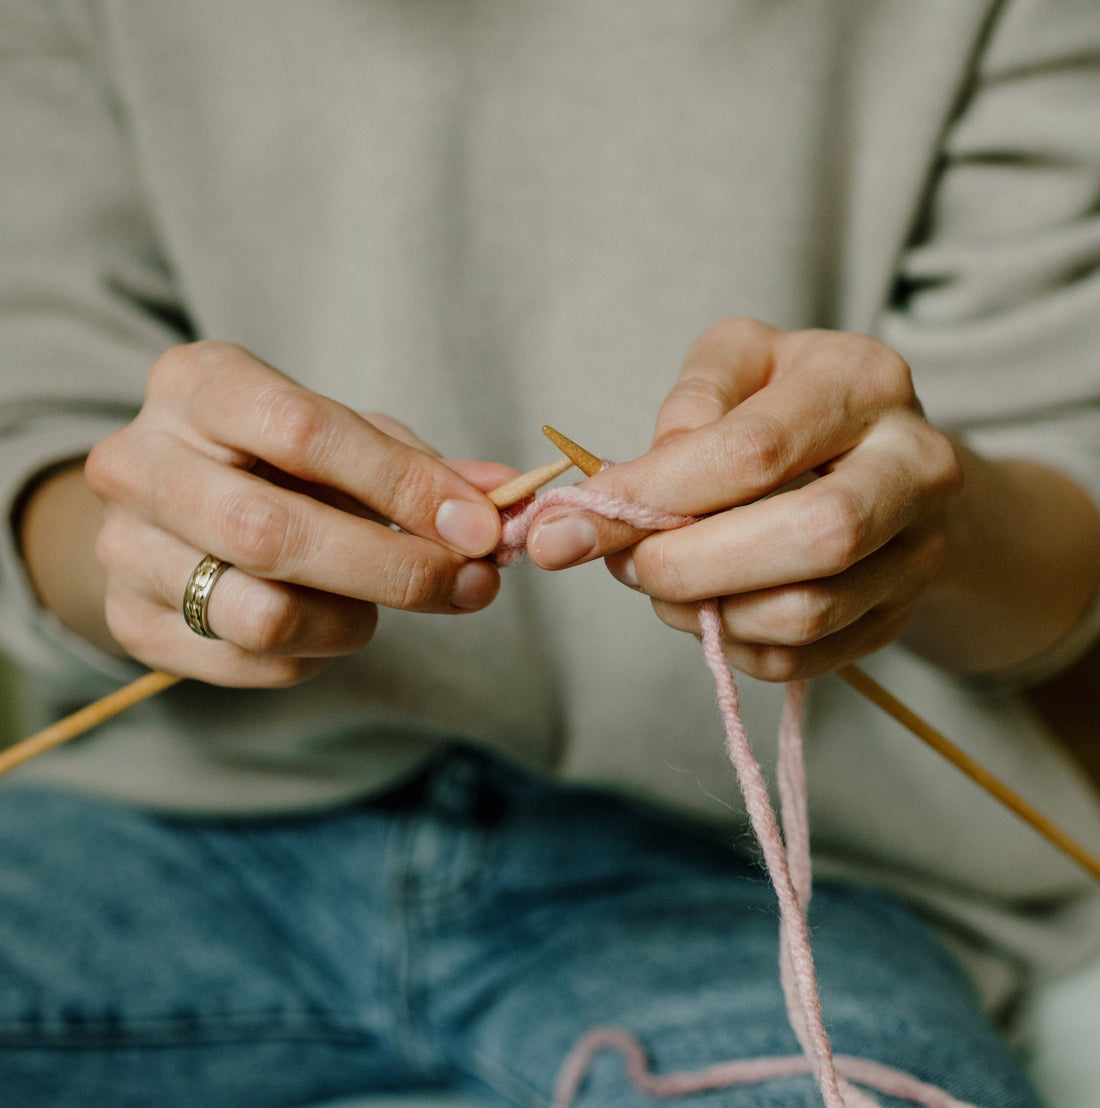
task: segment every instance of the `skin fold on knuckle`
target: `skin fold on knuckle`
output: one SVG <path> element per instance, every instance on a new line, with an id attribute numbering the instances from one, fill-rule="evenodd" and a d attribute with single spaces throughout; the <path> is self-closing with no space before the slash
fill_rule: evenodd
<path id="1" fill-rule="evenodd" d="M 829 590 L 817 584 L 805 583 L 780 590 L 761 599 L 757 619 L 758 632 L 763 641 L 776 645 L 796 647 L 809 645 L 837 631 L 846 621 L 839 611 Z"/>
<path id="2" fill-rule="evenodd" d="M 659 411 L 653 446 L 660 446 L 694 429 L 719 420 L 734 406 L 744 384 L 731 372 L 731 364 L 737 360 L 746 347 L 756 351 L 780 332 L 757 320 L 745 317 L 729 317 L 712 324 L 693 341 L 685 355 L 677 381 Z"/>
<path id="3" fill-rule="evenodd" d="M 812 335 L 823 336 L 821 348 L 846 379 L 858 382 L 859 408 L 866 411 L 884 413 L 896 410 L 918 413 L 919 407 L 914 390 L 910 367 L 898 352 L 872 336 L 860 333 L 808 332 Z"/>
<path id="4" fill-rule="evenodd" d="M 84 469 L 85 478 L 93 492 L 104 502 L 130 500 L 134 492 L 136 475 L 145 468 L 140 463 L 145 452 L 134 448 L 136 433 L 133 424 L 106 437 L 95 444 L 85 460 Z"/>
<path id="5" fill-rule="evenodd" d="M 686 371 L 662 403 L 659 413 L 653 441 L 653 446 L 660 446 L 702 425 L 716 421 L 725 414 L 729 407 L 724 391 L 717 382 L 701 373 Z"/>
<path id="6" fill-rule="evenodd" d="M 255 654 L 296 655 L 312 658 L 334 657 L 354 652 L 369 643 L 377 624 L 377 610 L 374 605 L 350 599 L 324 596 L 311 590 L 268 584 L 263 592 L 237 607 L 239 625 L 242 629 L 239 638 L 239 645 Z"/>
<path id="7" fill-rule="evenodd" d="M 224 498 L 217 508 L 216 531 L 222 538 L 228 561 L 257 576 L 274 577 L 286 564 L 296 548 L 296 527 L 289 507 L 280 498 L 258 486 Z"/>
<path id="8" fill-rule="evenodd" d="M 459 566 L 449 565 L 426 554 L 414 551 L 393 559 L 386 565 L 378 580 L 379 602 L 387 607 L 409 611 L 436 612 L 450 610 L 449 598 Z"/>
<path id="9" fill-rule="evenodd" d="M 335 403 L 292 384 L 280 381 L 260 391 L 255 400 L 265 461 L 308 480 L 320 477 L 324 471 L 335 429 Z"/>
<path id="10" fill-rule="evenodd" d="M 441 454 L 430 445 L 419 438 L 412 429 L 403 423 L 384 413 L 375 411 L 364 411 L 358 413 L 359 417 L 387 436 L 425 453 L 434 458 L 442 458 Z"/>
<path id="11" fill-rule="evenodd" d="M 434 517 L 440 506 L 449 497 L 441 483 L 452 476 L 439 462 L 417 449 L 394 445 L 387 449 L 379 464 L 377 503 L 371 504 L 389 519 L 412 531 L 421 532 L 434 532 Z"/>
<path id="12" fill-rule="evenodd" d="M 872 608 L 856 619 L 813 641 L 803 644 L 785 644 L 728 638 L 724 646 L 727 660 L 733 668 L 766 682 L 783 683 L 816 677 L 836 670 L 890 645 L 901 634 L 912 606 L 912 598 L 897 598 L 888 603 Z"/>
<path id="13" fill-rule="evenodd" d="M 958 496 L 963 490 L 965 479 L 965 471 L 958 451 L 950 439 L 929 425 L 924 424 L 926 441 L 922 443 L 921 456 L 928 466 L 931 474 L 931 486 L 940 504 L 944 504 Z"/>
<path id="14" fill-rule="evenodd" d="M 771 683 L 784 683 L 816 675 L 819 670 L 812 664 L 808 651 L 766 644 L 744 643 L 732 643 L 725 646 L 726 659 L 733 668 L 757 679 Z"/>
<path id="15" fill-rule="evenodd" d="M 235 629 L 231 635 L 227 627 L 222 634 L 224 638 L 231 638 L 252 654 L 285 654 L 298 652 L 304 623 L 304 615 L 299 598 L 288 588 L 266 583 L 257 585 L 247 590 L 247 598 L 242 594 L 240 603 L 234 604 L 227 617 Z"/>
<path id="16" fill-rule="evenodd" d="M 850 568 L 871 550 L 871 521 L 863 504 L 852 490 L 834 487 L 824 491 L 819 484 L 805 501 L 796 524 L 796 533 L 812 552 L 814 576 L 834 576 Z"/>
<path id="17" fill-rule="evenodd" d="M 916 414 L 920 412 L 920 406 L 915 393 L 910 366 L 898 352 L 874 339 L 867 339 L 869 344 L 864 361 L 871 396 L 876 399 L 882 409 L 899 408 Z"/>
<path id="18" fill-rule="evenodd" d="M 154 407 L 164 405 L 173 408 L 185 406 L 203 386 L 223 373 L 227 364 L 236 362 L 247 353 L 236 344 L 214 339 L 203 339 L 169 348 L 154 361 L 147 376 L 145 394 L 146 402 Z"/>
<path id="19" fill-rule="evenodd" d="M 774 340 L 781 332 L 777 329 L 755 318 L 746 316 L 731 316 L 719 320 L 704 331 L 689 352 L 689 360 L 694 356 L 696 360 L 717 355 L 725 359 L 732 353 L 743 348 Z"/>
<path id="20" fill-rule="evenodd" d="M 897 487 L 924 504 L 923 511 L 940 507 L 962 491 L 964 480 L 964 468 L 956 445 L 950 438 L 928 422 L 919 412 L 894 412 L 882 416 L 867 441 L 876 443 L 885 452 L 884 457 L 895 473 Z M 920 515 L 923 509 L 915 505 L 911 514 Z"/>
<path id="21" fill-rule="evenodd" d="M 724 450 L 715 457 L 716 469 L 714 479 L 729 484 L 733 478 L 754 497 L 773 490 L 790 476 L 796 464 L 792 451 L 793 438 L 782 420 L 772 413 L 757 412 L 747 419 L 743 413 L 736 411 L 726 418 L 735 432 L 723 438 Z"/>

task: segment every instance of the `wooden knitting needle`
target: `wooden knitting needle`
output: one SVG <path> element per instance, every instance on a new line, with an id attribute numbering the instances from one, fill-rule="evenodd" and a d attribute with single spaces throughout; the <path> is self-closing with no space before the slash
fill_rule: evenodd
<path id="1" fill-rule="evenodd" d="M 1093 876 L 1100 881 L 1100 861 L 1006 785 L 890 693 L 858 666 L 847 665 L 836 671 L 838 675 L 861 694 L 892 717 L 1012 811 Z M 543 426 L 543 433 L 587 476 L 593 476 L 604 467 L 604 462 L 551 427 Z"/>
<path id="2" fill-rule="evenodd" d="M 1025 800 L 900 701 L 857 665 L 846 665 L 837 671 L 838 676 L 901 724 L 1025 821 L 1100 881 L 1100 861 L 1050 821 Z"/>
<path id="3" fill-rule="evenodd" d="M 181 678 L 160 671 L 151 671 L 124 687 L 81 709 L 0 753 L 0 776 L 34 757 L 75 737 L 131 706 L 176 684 Z"/>
<path id="4" fill-rule="evenodd" d="M 78 736 L 135 704 L 153 696 L 179 682 L 182 678 L 160 671 L 151 671 L 124 687 L 81 709 L 0 753 L 0 776 L 38 755 Z M 528 497 L 544 485 L 569 469 L 574 464 L 567 456 L 516 477 L 486 494 L 495 507 L 502 509 Z"/>
<path id="5" fill-rule="evenodd" d="M 572 467 L 576 463 L 566 457 L 520 475 L 486 494 L 488 499 L 499 509 L 508 507 L 531 495 L 540 488 Z"/>
<path id="6" fill-rule="evenodd" d="M 592 476 L 599 472 L 604 466 L 604 461 L 588 451 L 549 425 L 544 425 L 541 430 L 544 435 L 586 476 Z"/>

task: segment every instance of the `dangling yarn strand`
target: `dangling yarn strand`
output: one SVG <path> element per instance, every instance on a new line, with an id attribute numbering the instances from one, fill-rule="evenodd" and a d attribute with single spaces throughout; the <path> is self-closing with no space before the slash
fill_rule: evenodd
<path id="1" fill-rule="evenodd" d="M 809 937 L 807 909 L 795 886 L 785 845 L 759 764 L 755 758 L 740 714 L 738 692 L 723 652 L 720 615 L 716 600 L 707 600 L 698 606 L 704 656 L 715 680 L 717 699 L 727 735 L 727 752 L 737 774 L 746 809 L 780 905 L 781 962 L 791 966 L 790 980 L 784 982 L 789 1013 L 797 1001 L 796 1019 L 791 1022 L 805 1053 L 813 1059 L 815 1076 L 827 1108 L 845 1108 L 822 1015 Z M 809 853 L 794 867 L 809 885 Z"/>
<path id="2" fill-rule="evenodd" d="M 805 682 L 788 684 L 780 723 L 777 771 L 783 832 L 740 715 L 738 692 L 723 651 L 720 610 L 716 599 L 699 604 L 699 620 L 704 656 L 715 682 L 717 700 L 726 733 L 726 749 L 738 777 L 748 816 L 780 905 L 780 978 L 791 1026 L 803 1051 L 802 1055 L 746 1059 L 721 1063 L 693 1073 L 653 1074 L 643 1048 L 634 1036 L 620 1028 L 600 1027 L 590 1030 L 577 1042 L 559 1070 L 551 1108 L 573 1108 L 594 1054 L 606 1048 L 618 1049 L 625 1057 L 629 1079 L 641 1093 L 664 1098 L 812 1073 L 827 1108 L 877 1108 L 877 1101 L 851 1082 L 930 1108 L 977 1108 L 909 1075 L 869 1060 L 833 1054 L 823 1018 L 810 941 L 807 915 L 812 885 L 809 842 L 807 791 L 801 729 Z M 495 557 L 499 565 L 510 565 L 522 556 L 530 528 L 540 513 L 559 506 L 582 509 L 647 530 L 666 530 L 689 525 L 694 518 L 640 506 L 630 501 L 576 487 L 555 489 L 505 515 L 502 542 Z"/>

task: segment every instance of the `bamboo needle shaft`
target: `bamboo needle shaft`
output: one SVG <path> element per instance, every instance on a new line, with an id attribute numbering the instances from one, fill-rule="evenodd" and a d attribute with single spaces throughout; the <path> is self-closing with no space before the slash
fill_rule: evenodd
<path id="1" fill-rule="evenodd" d="M 1100 881 L 1100 861 L 1004 783 L 895 697 L 863 670 L 850 664 L 837 671 L 838 676 L 914 734 L 1016 814 Z"/>
<path id="2" fill-rule="evenodd" d="M 838 675 L 854 689 L 892 717 L 1031 826 L 1098 880 L 1100 880 L 1100 861 L 1001 781 L 890 693 L 855 664 L 838 669 Z M 603 468 L 602 461 L 553 428 L 544 427 L 543 432 L 587 476 L 592 476 Z"/>
<path id="3" fill-rule="evenodd" d="M 0 776 L 38 755 L 78 736 L 141 701 L 151 697 L 179 682 L 181 678 L 159 670 L 149 672 L 131 683 L 49 726 L 43 730 L 0 752 Z M 487 498 L 499 509 L 507 507 L 531 495 L 544 485 L 572 467 L 573 461 L 565 457 L 518 476 L 488 493 Z"/>
<path id="4" fill-rule="evenodd" d="M 0 753 L 0 775 L 46 751 L 76 737 L 105 720 L 177 683 L 181 679 L 161 671 L 151 671 L 124 687 L 56 722 L 50 726 Z"/>
<path id="5" fill-rule="evenodd" d="M 566 457 L 520 475 L 486 494 L 488 499 L 499 509 L 506 508 L 531 495 L 545 484 L 567 471 L 574 463 Z"/>

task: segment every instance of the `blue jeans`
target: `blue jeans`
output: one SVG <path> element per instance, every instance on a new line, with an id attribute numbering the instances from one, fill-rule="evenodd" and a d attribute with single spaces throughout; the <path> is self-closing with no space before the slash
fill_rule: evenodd
<path id="1" fill-rule="evenodd" d="M 680 824 L 601 794 L 539 782 L 461 748 L 442 756 L 419 779 L 379 800 L 319 815 L 246 821 L 166 818 L 82 797 L 23 787 L 0 791 L 0 1100 L 6 1108 L 157 1106 L 161 1108 L 275 1108 L 360 1092 L 447 1085 L 523 1108 L 546 1105 L 556 1072 L 575 1039 L 594 1024 L 614 1023 L 637 1033 L 660 1071 L 693 1070 L 732 1057 L 795 1052 L 776 976 L 777 917 L 772 889 L 749 860 Z M 822 882 L 815 893 L 812 921 L 827 1024 L 837 1051 L 880 1059 L 988 1108 L 1038 1108 L 1012 1057 L 981 1014 L 966 980 L 930 930 L 897 900 L 863 888 Z M 820 1108 L 819 1094 L 807 1077 L 692 1097 L 697 1108 Z M 598 1057 L 579 1103 L 590 1108 L 623 1108 L 655 1103 L 632 1091 L 617 1055 Z"/>

